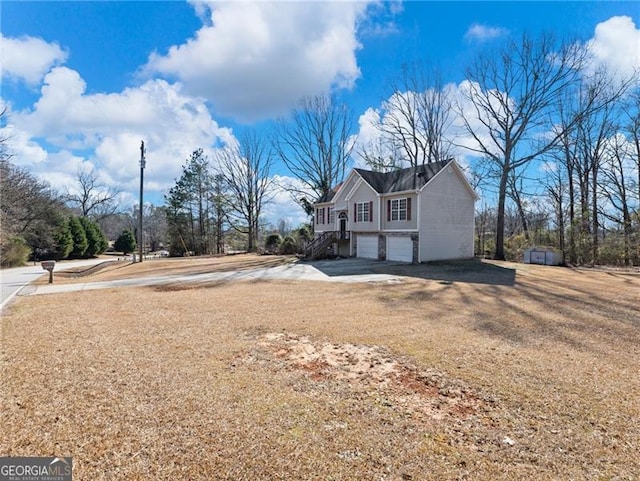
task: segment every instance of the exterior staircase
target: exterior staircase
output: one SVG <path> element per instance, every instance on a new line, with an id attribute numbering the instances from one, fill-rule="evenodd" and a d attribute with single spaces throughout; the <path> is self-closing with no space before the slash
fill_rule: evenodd
<path id="1" fill-rule="evenodd" d="M 314 238 L 313 240 L 306 244 L 304 252 L 304 257 L 309 260 L 314 260 L 323 258 L 327 256 L 329 247 L 335 242 L 342 240 L 349 240 L 349 232 L 331 231 L 326 231 Z"/>

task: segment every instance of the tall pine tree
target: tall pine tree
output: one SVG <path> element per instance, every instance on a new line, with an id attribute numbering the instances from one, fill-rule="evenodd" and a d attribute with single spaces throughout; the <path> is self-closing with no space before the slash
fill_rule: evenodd
<path id="1" fill-rule="evenodd" d="M 74 216 L 69 218 L 69 228 L 71 235 L 73 239 L 73 248 L 70 254 L 73 257 L 79 257 L 83 256 L 86 252 L 89 245 L 85 231 L 85 230 L 79 218 Z"/>

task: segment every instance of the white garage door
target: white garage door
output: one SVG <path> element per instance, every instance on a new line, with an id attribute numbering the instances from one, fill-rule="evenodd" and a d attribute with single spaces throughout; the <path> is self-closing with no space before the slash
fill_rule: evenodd
<path id="1" fill-rule="evenodd" d="M 410 237 L 389 236 L 387 239 L 387 259 L 391 261 L 412 262 L 413 260 L 413 243 Z"/>
<path id="2" fill-rule="evenodd" d="M 378 236 L 364 235 L 359 235 L 357 238 L 357 257 L 361 258 L 378 259 Z"/>

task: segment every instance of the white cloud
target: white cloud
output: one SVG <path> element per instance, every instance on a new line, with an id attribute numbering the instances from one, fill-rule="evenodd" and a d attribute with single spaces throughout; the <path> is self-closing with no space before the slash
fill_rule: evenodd
<path id="1" fill-rule="evenodd" d="M 385 102 L 383 102 L 380 108 L 369 108 L 358 118 L 359 130 L 356 137 L 352 155 L 354 163 L 354 167 L 368 169 L 371 167 L 365 163 L 364 155 L 387 158 L 394 156 L 384 133 L 380 129 L 381 115 Z"/>
<path id="2" fill-rule="evenodd" d="M 0 128 L 0 138 L 6 139 L 6 147 L 10 156 L 12 161 L 15 162 L 17 157 L 24 160 L 22 167 L 26 167 L 43 163 L 47 157 L 47 152 L 36 142 L 31 137 L 27 132 L 19 128 L 17 128 L 13 120 L 13 114 L 9 106 L 0 101 L 0 109 L 7 109 L 3 120 L 7 123 Z"/>
<path id="3" fill-rule="evenodd" d="M 594 37 L 589 41 L 587 45 L 591 54 L 594 69 L 603 66 L 609 72 L 621 77 L 627 77 L 640 70 L 640 29 L 636 28 L 632 18 L 625 16 L 616 16 L 598 24 L 595 29 Z"/>
<path id="4" fill-rule="evenodd" d="M 464 38 L 468 41 L 478 41 L 482 42 L 503 36 L 508 34 L 508 30 L 504 28 L 498 27 L 493 27 L 480 24 L 474 23 L 469 28 L 465 34 Z"/>
<path id="5" fill-rule="evenodd" d="M 358 32 L 363 38 L 368 37 L 386 37 L 400 33 L 400 29 L 394 18 L 403 12 L 404 6 L 401 0 L 391 0 L 383 2 L 373 2 L 368 5 L 368 14 L 361 19 L 358 25 Z"/>
<path id="6" fill-rule="evenodd" d="M 64 62 L 68 54 L 56 43 L 48 43 L 41 39 L 27 36 L 19 38 L 4 37 L 0 32 L 0 56 L 2 60 L 2 77 L 23 81 L 32 86 L 37 85 L 51 68 Z"/>
<path id="7" fill-rule="evenodd" d="M 170 84 L 163 80 L 151 80 L 136 88 L 128 88 L 119 93 L 103 94 L 86 94 L 84 81 L 77 72 L 65 67 L 57 67 L 45 77 L 40 98 L 31 109 L 10 114 L 12 132 L 10 147 L 14 154 L 14 162 L 22 166 L 28 166 L 37 176 L 50 178 L 53 187 L 63 190 L 75 179 L 79 163 L 90 162 L 98 169 L 109 186 L 135 192 L 139 181 L 139 148 L 141 140 L 145 140 L 147 148 L 147 167 L 145 171 L 145 180 L 149 192 L 160 198 L 160 193 L 171 186 L 180 172 L 181 166 L 194 149 L 201 147 L 208 151 L 234 138 L 231 131 L 218 125 L 212 118 L 203 101 L 184 95 L 180 84 Z"/>
<path id="8" fill-rule="evenodd" d="M 151 55 L 144 71 L 148 74 L 158 73 L 177 78 L 184 83 L 186 92 L 211 100 L 220 114 L 243 120 L 252 120 L 283 114 L 303 97 L 329 91 L 333 87 L 350 88 L 360 75 L 355 53 L 360 47 L 357 37 L 358 22 L 367 12 L 367 2 L 212 2 L 206 2 L 211 14 L 211 24 L 203 26 L 192 39 L 181 45 L 171 47 L 166 55 L 155 53 Z M 199 13 L 203 12 L 203 3 L 197 3 Z"/>
<path id="9" fill-rule="evenodd" d="M 145 176 L 145 199 L 156 204 L 163 202 L 161 195 L 170 188 L 181 172 L 181 167 L 194 149 L 202 147 L 206 155 L 213 159 L 212 151 L 222 144 L 237 142 L 231 130 L 220 126 L 212 118 L 203 100 L 184 95 L 181 84 L 170 84 L 163 80 L 150 80 L 138 87 L 108 94 L 87 94 L 85 82 L 77 72 L 65 67 L 55 68 L 45 77 L 39 100 L 29 109 L 19 112 L 9 112 L 9 124 L 1 130 L 9 137 L 10 150 L 14 155 L 12 162 L 49 182 L 52 187 L 62 193 L 73 189 L 77 181 L 78 172 L 95 169 L 100 181 L 107 186 L 123 190 L 119 199 L 123 208 L 138 202 L 140 141 L 144 139 L 147 150 Z M 307 217 L 283 186 L 294 185 L 301 187 L 296 179 L 283 176 L 273 176 L 277 185 L 273 199 L 264 209 L 264 218 L 273 223 L 283 218 L 291 227 L 307 221 Z"/>
<path id="10" fill-rule="evenodd" d="M 373 108 L 369 108 L 358 118 L 359 130 L 357 144 L 367 145 L 378 140 L 379 131 L 378 127 L 380 122 L 380 111 Z"/>

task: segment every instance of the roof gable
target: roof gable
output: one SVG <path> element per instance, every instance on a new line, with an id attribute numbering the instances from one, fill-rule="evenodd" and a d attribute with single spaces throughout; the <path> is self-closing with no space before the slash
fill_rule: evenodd
<path id="1" fill-rule="evenodd" d="M 343 202 L 348 199 L 349 196 L 356 187 L 364 180 L 355 169 L 352 169 L 346 179 L 335 187 L 329 195 L 324 197 L 316 203 L 331 203 L 329 202 L 338 203 Z M 370 185 L 369 187 L 373 189 Z"/>
<path id="2" fill-rule="evenodd" d="M 452 168 L 456 174 L 475 201 L 479 200 L 479 197 L 467 179 L 465 175 L 462 170 L 456 162 L 452 160 L 450 164 L 445 165 L 450 172 Z M 421 188 L 421 190 L 424 190 L 430 182 L 442 172 L 445 168 L 442 168 L 431 177 Z"/>

